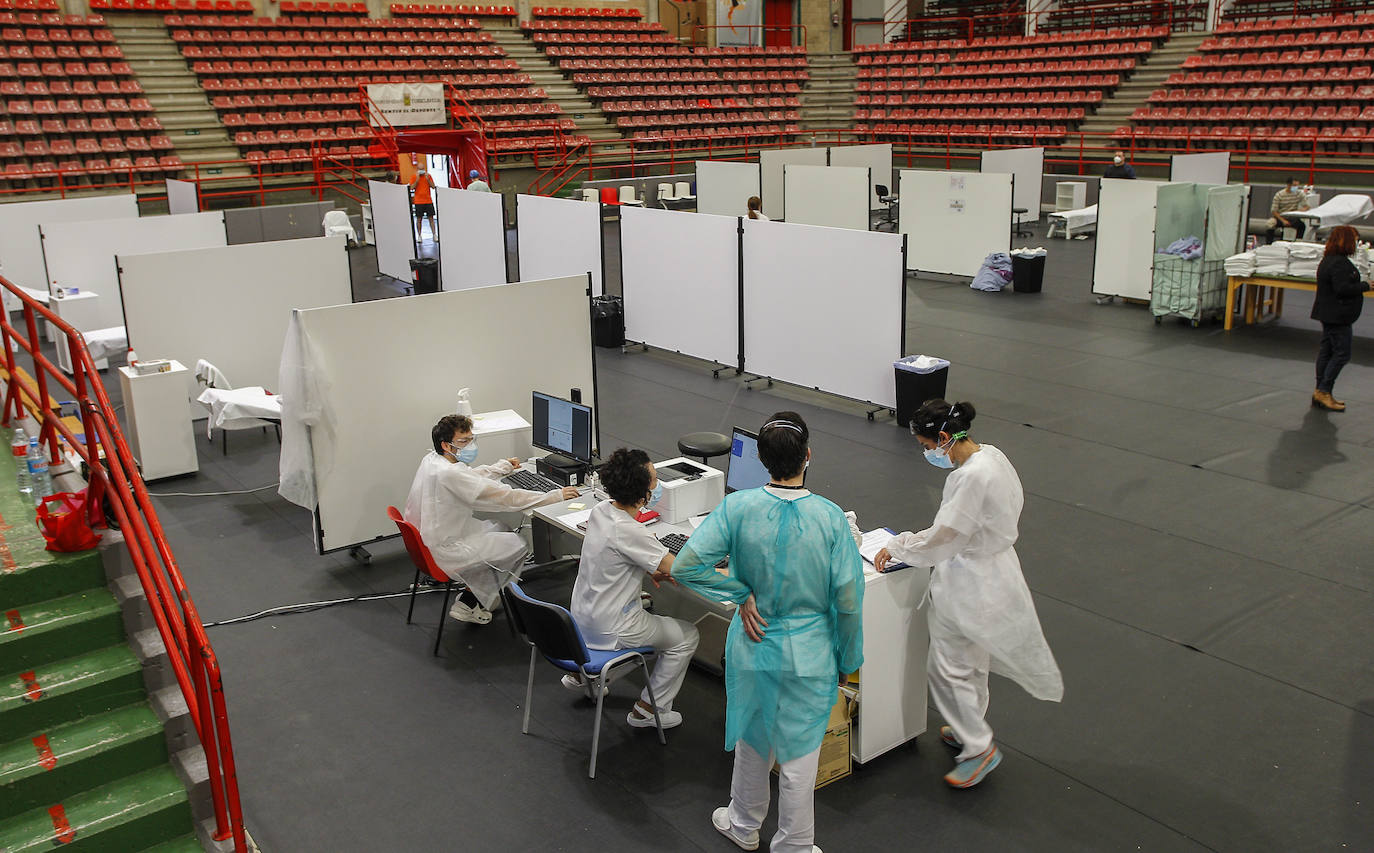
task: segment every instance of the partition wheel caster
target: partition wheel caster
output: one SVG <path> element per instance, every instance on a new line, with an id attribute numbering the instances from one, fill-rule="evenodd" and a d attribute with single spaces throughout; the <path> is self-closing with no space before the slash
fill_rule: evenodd
<path id="1" fill-rule="evenodd" d="M 1196 329 L 1200 325 L 1198 320 L 1194 318 L 1191 322 L 1191 327 Z"/>
<path id="2" fill-rule="evenodd" d="M 875 421 L 875 413 L 871 411 L 867 413 L 867 420 L 871 422 Z"/>
<path id="3" fill-rule="evenodd" d="M 360 546 L 355 546 L 349 550 L 348 555 L 362 565 L 367 566 L 371 564 L 372 555 L 364 548 Z"/>
<path id="4" fill-rule="evenodd" d="M 1154 325 L 1158 326 L 1162 325 L 1162 317 L 1157 315 L 1154 319 Z"/>
<path id="5" fill-rule="evenodd" d="M 1114 302 L 1115 298 L 1114 296 L 1101 296 L 1096 299 L 1096 304 L 1101 305 L 1110 304 Z"/>

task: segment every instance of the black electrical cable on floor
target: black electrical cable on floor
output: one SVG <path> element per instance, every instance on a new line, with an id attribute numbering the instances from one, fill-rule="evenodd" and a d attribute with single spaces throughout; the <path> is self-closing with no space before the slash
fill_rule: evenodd
<path id="1" fill-rule="evenodd" d="M 402 597 L 411 595 L 411 588 L 395 592 L 372 594 L 329 600 L 284 605 L 241 616 L 203 624 L 207 628 L 244 623 L 272 616 L 312 612 L 330 607 L 352 603 Z M 418 595 L 446 591 L 442 586 L 422 587 L 414 591 Z"/>

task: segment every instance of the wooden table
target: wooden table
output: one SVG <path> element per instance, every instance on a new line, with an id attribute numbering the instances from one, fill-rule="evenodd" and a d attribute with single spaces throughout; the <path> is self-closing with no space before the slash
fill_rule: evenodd
<path id="1" fill-rule="evenodd" d="M 1303 279 L 1260 276 L 1228 276 L 1226 306 L 1224 316 L 1224 329 L 1228 331 L 1232 330 L 1236 290 L 1242 286 L 1249 285 L 1244 297 L 1245 325 L 1255 322 L 1257 310 L 1262 319 L 1266 306 L 1276 318 L 1281 316 L 1283 304 L 1283 290 L 1290 289 L 1316 292 L 1316 284 L 1314 279 Z M 1266 288 L 1272 288 L 1277 292 L 1266 300 L 1261 292 Z M 1365 292 L 1365 297 L 1374 296 L 1374 292 Z"/>

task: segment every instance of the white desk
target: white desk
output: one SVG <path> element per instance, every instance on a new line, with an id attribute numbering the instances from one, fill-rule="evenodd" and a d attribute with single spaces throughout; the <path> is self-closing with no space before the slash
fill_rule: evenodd
<path id="1" fill-rule="evenodd" d="M 186 417 L 186 391 L 189 370 L 174 359 L 169 372 L 140 375 L 130 367 L 119 367 L 121 388 L 125 407 L 131 448 L 146 481 L 198 471 L 198 465 L 192 423 Z"/>
<path id="2" fill-rule="evenodd" d="M 882 574 L 865 562 L 865 593 L 863 616 L 865 662 L 860 673 L 860 698 L 850 746 L 853 761 L 866 762 L 917 737 L 927 729 L 927 657 L 929 642 L 926 609 L 916 609 L 929 584 L 929 570 L 913 568 Z M 736 607 L 717 603 L 683 587 L 667 584 L 655 588 L 646 578 L 645 588 L 653 597 L 655 613 L 675 617 L 696 625 L 702 636 L 693 660 L 715 672 L 723 672 L 725 632 Z M 567 505 L 574 502 L 588 508 L 597 502 L 591 491 L 577 499 L 534 509 L 532 527 L 536 558 L 540 563 L 554 556 L 579 552 L 584 533 L 560 518 L 574 512 Z M 655 523 L 649 529 L 659 537 L 675 532 L 691 536 L 691 523 L 677 524 Z"/>
<path id="3" fill-rule="evenodd" d="M 61 297 L 52 296 L 47 307 L 79 332 L 89 332 L 101 327 L 100 299 L 97 293 L 83 290 L 78 293 Z M 57 359 L 59 367 L 68 373 L 72 373 L 73 367 L 66 336 L 59 334 L 56 338 Z M 108 368 L 108 359 L 102 358 L 96 360 L 96 368 L 101 369 Z"/>

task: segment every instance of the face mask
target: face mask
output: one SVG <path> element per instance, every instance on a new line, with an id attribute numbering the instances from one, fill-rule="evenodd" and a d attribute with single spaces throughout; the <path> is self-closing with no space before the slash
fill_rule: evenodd
<path id="1" fill-rule="evenodd" d="M 477 444 L 474 440 L 455 454 L 457 460 L 465 464 L 470 464 L 477 459 L 478 451 Z"/>
<path id="2" fill-rule="evenodd" d="M 1116 157 L 1113 161 L 1115 165 L 1122 165 L 1124 162 L 1124 158 Z"/>
<path id="3" fill-rule="evenodd" d="M 662 496 L 663 492 L 663 486 L 661 482 L 654 486 L 645 505 L 645 508 L 652 507 L 658 503 Z"/>
<path id="4" fill-rule="evenodd" d="M 926 461 L 937 468 L 946 469 L 950 469 L 954 468 L 954 463 L 949 457 L 947 448 L 938 447 L 924 450 L 924 456 Z"/>

